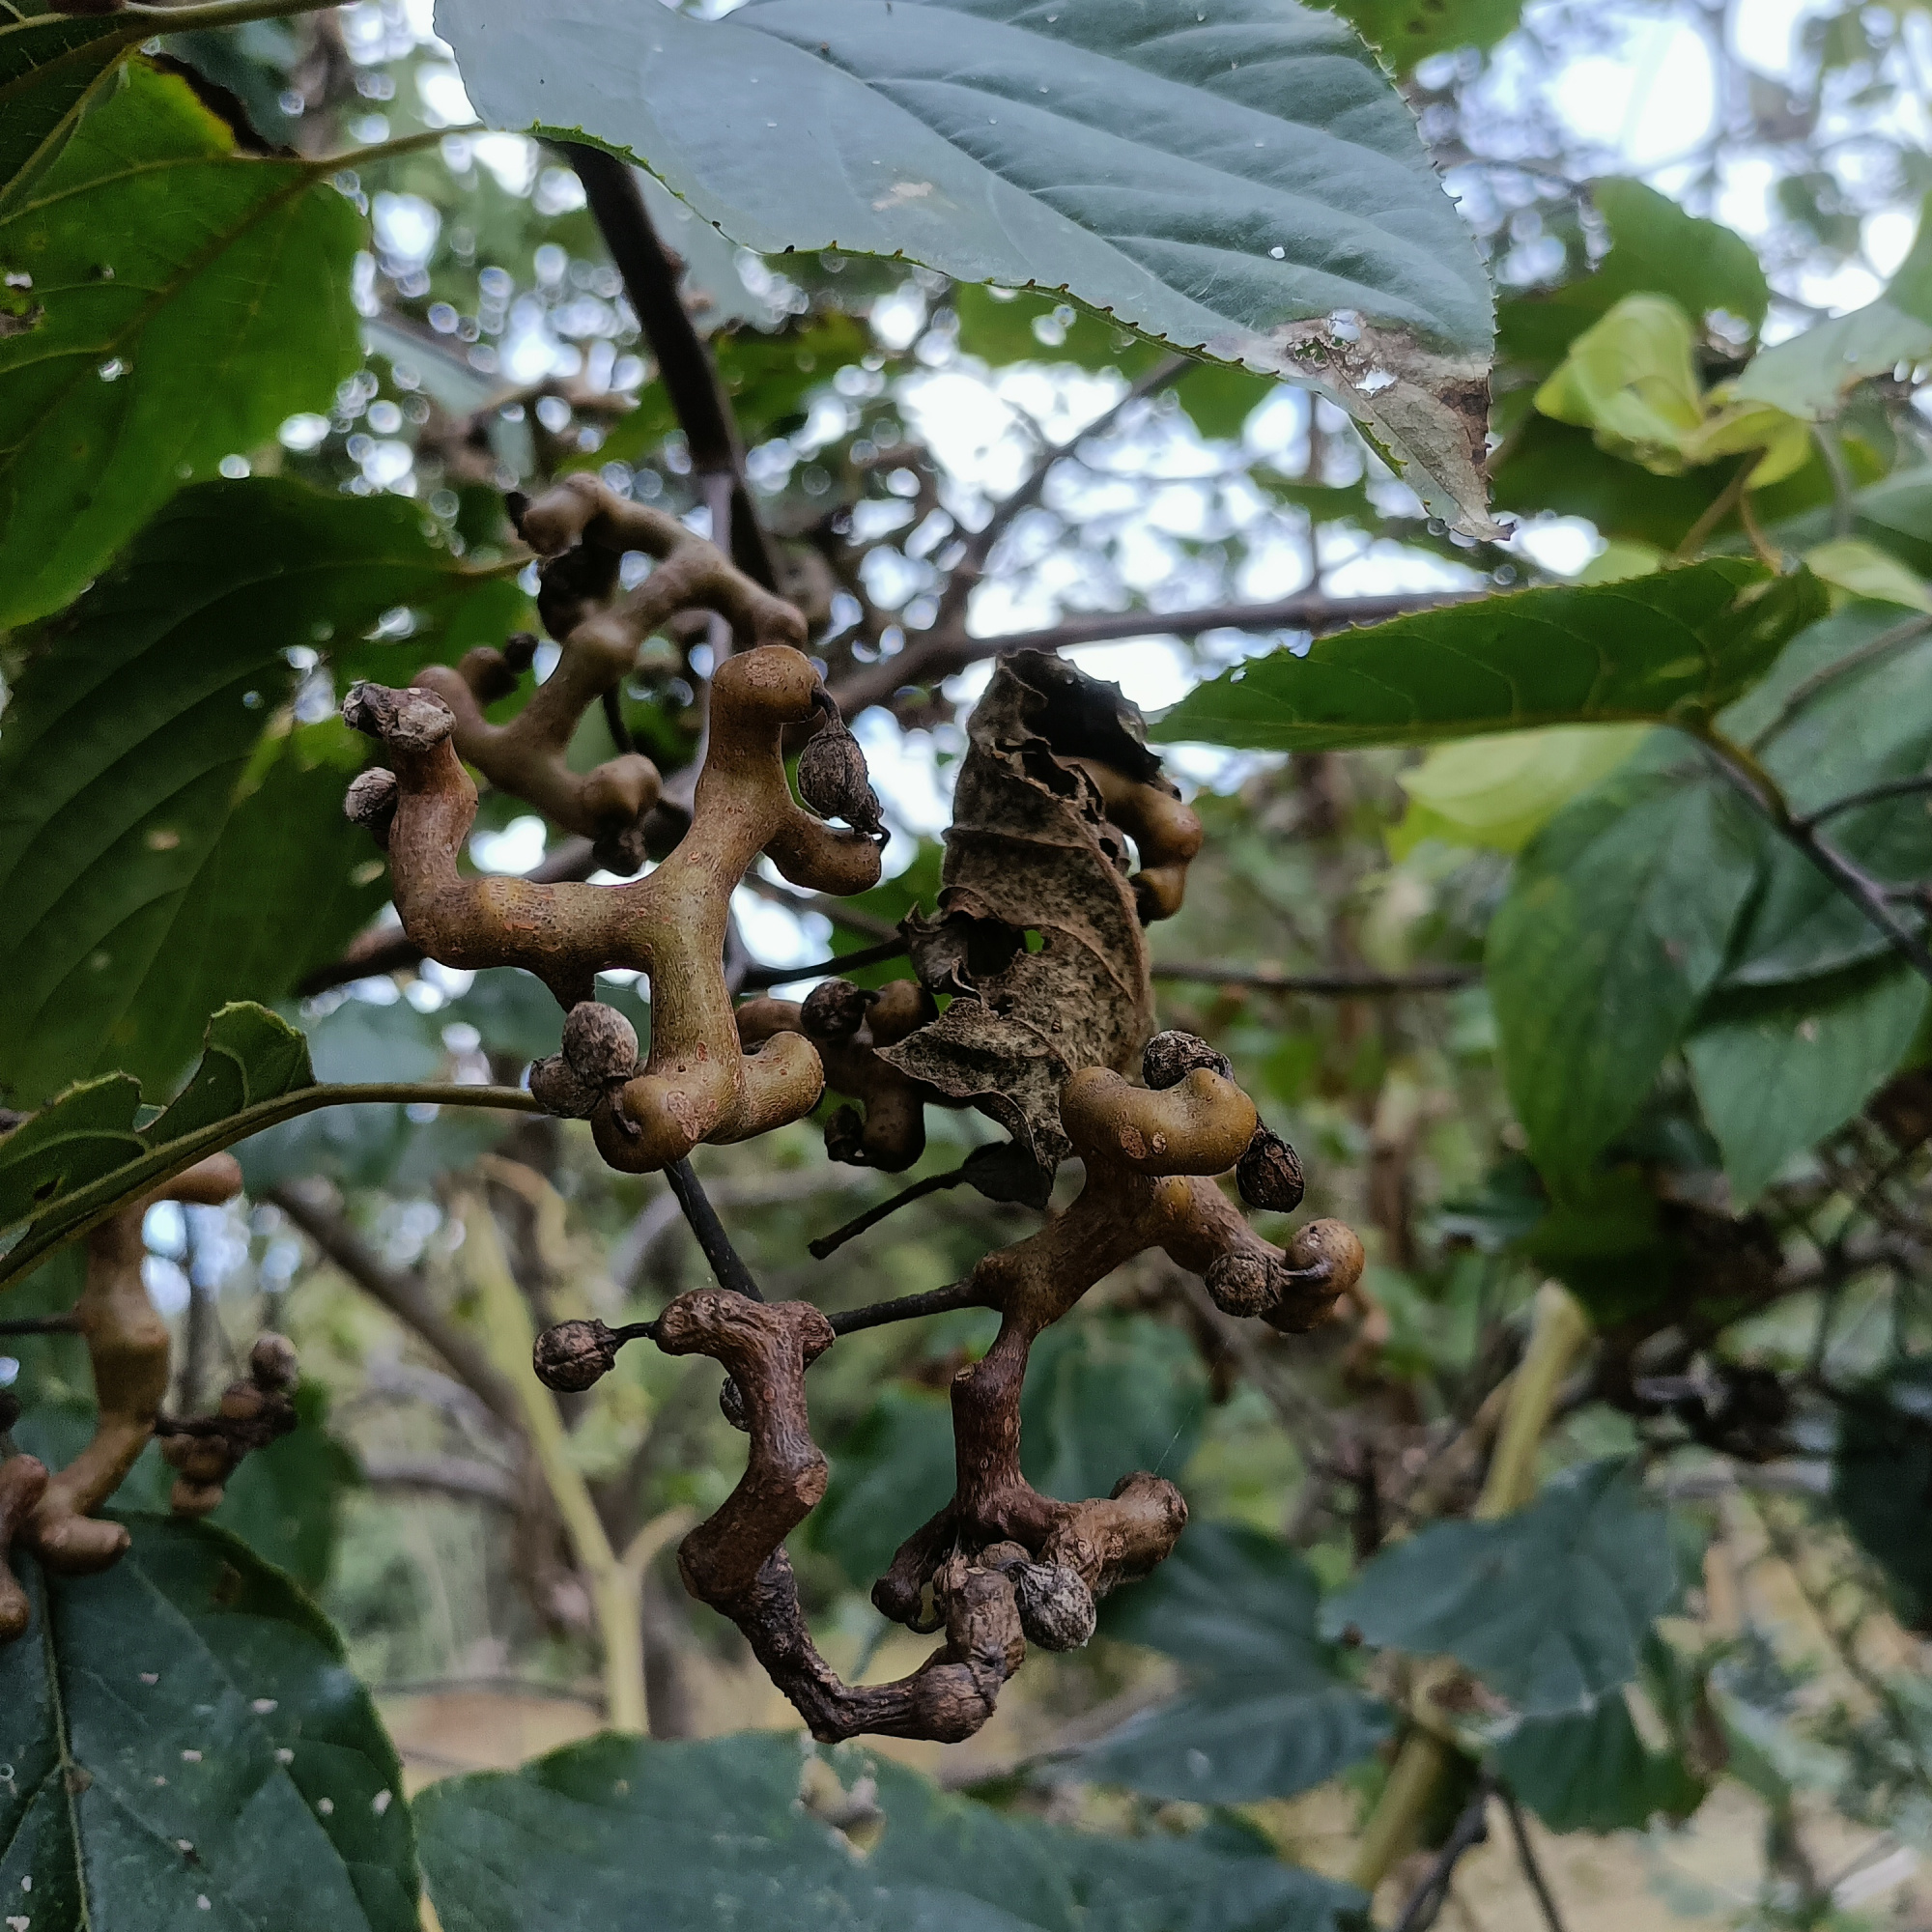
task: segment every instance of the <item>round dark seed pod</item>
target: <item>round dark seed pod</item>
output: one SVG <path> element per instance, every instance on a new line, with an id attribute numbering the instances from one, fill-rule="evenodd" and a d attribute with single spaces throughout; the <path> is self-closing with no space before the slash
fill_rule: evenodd
<path id="1" fill-rule="evenodd" d="M 1237 1187 L 1243 1201 L 1251 1208 L 1281 1212 L 1292 1211 L 1302 1200 L 1306 1185 L 1301 1163 L 1291 1144 L 1263 1124 L 1258 1126 L 1236 1170 Z"/>
<path id="2" fill-rule="evenodd" d="M 257 1387 L 267 1390 L 285 1391 L 293 1389 L 299 1379 L 299 1362 L 294 1346 L 286 1337 L 269 1331 L 258 1337 L 250 1351 L 249 1373 Z"/>
<path id="3" fill-rule="evenodd" d="M 639 1046 L 638 1035 L 629 1020 L 614 1009 L 598 1001 L 583 1001 L 573 1007 L 563 1025 L 562 1057 L 582 1079 L 598 1087 L 631 1078 L 637 1069 Z"/>
<path id="4" fill-rule="evenodd" d="M 750 1419 L 742 1389 L 734 1378 L 727 1376 L 721 1387 L 719 1395 L 719 1406 L 724 1417 L 732 1428 L 742 1433 L 750 1433 Z"/>
<path id="5" fill-rule="evenodd" d="M 532 1356 L 533 1370 L 545 1386 L 558 1392 L 580 1393 L 587 1390 L 613 1367 L 619 1342 L 611 1330 L 598 1319 L 565 1321 L 543 1331 L 536 1339 Z"/>
<path id="6" fill-rule="evenodd" d="M 842 723 L 830 720 L 801 752 L 797 768 L 798 790 L 805 803 L 822 818 L 842 818 L 858 832 L 875 838 L 885 831 L 879 803 L 870 786 L 867 767 L 861 747 Z"/>
<path id="7" fill-rule="evenodd" d="M 808 1036 L 816 1038 L 846 1038 L 857 1033 L 879 996 L 876 991 L 860 988 L 847 980 L 834 978 L 815 984 L 803 1003 L 800 1014 Z"/>
<path id="8" fill-rule="evenodd" d="M 1096 1624 L 1096 1609 L 1093 1594 L 1077 1572 L 1061 1564 L 1028 1563 L 1010 1569 L 1022 1630 L 1029 1640 L 1052 1651 L 1065 1651 L 1083 1647 L 1093 1636 Z"/>
<path id="9" fill-rule="evenodd" d="M 529 1070 L 529 1092 L 546 1113 L 567 1119 L 588 1119 L 603 1097 L 604 1087 L 585 1080 L 560 1054 L 535 1062 Z"/>
<path id="10" fill-rule="evenodd" d="M 1230 1080 L 1234 1075 L 1231 1062 L 1199 1037 L 1172 1030 L 1153 1035 L 1143 1051 L 1143 1076 L 1149 1088 L 1163 1092 L 1175 1086 L 1190 1072 L 1203 1067 Z"/>
<path id="11" fill-rule="evenodd" d="M 364 770 L 353 780 L 345 795 L 343 810 L 347 819 L 365 828 L 384 846 L 399 800 L 400 786 L 396 775 L 385 767 L 375 766 Z"/>
<path id="12" fill-rule="evenodd" d="M 857 1109 L 849 1104 L 841 1104 L 827 1121 L 824 1129 L 824 1143 L 828 1159 L 844 1164 L 867 1165 L 864 1150 L 864 1122 Z"/>
<path id="13" fill-rule="evenodd" d="M 1262 1257 L 1237 1251 L 1220 1256 L 1210 1266 L 1204 1280 L 1214 1304 L 1228 1315 L 1240 1318 L 1256 1317 L 1273 1305 L 1278 1296 L 1269 1265 Z"/>

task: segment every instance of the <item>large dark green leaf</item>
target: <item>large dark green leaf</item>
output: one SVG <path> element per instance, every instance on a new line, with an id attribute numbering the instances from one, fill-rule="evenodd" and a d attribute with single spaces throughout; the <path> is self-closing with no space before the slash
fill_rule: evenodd
<path id="1" fill-rule="evenodd" d="M 1932 1358 L 1904 1360 L 1856 1392 L 1842 1406 L 1833 1483 L 1833 1502 L 1857 1539 L 1883 1567 L 1891 1585 L 1901 1617 L 1918 1631 L 1932 1629 L 1932 1543 L 1925 1531 L 1932 1515 Z"/>
<path id="2" fill-rule="evenodd" d="M 1747 1207 L 1791 1156 L 1820 1141 L 1852 1118 L 1899 1065 L 1911 1046 L 1926 1010 L 1928 984 L 1907 962 L 1892 956 L 1819 981 L 1721 993 L 1704 1009 L 1684 1046 L 1706 1122 L 1722 1150 L 1735 1207 Z"/>
<path id="3" fill-rule="evenodd" d="M 1506 729 L 1563 724 L 1707 719 L 1763 672 L 1790 638 L 1825 612 L 1823 588 L 1804 573 L 1774 581 L 1760 564 L 1726 558 L 1607 584 L 1533 589 L 1447 607 L 1317 639 L 1301 656 L 1286 649 L 1239 666 L 1198 689 L 1160 720 L 1155 735 L 1169 742 L 1191 739 L 1255 749 L 1308 751 L 1432 742 Z"/>
<path id="4" fill-rule="evenodd" d="M 355 210 L 310 165 L 235 156 L 230 132 L 179 79 L 132 65 L 125 86 L 85 119 L 56 161 L 0 224 L 0 268 L 29 277 L 38 313 L 32 327 L 0 334 L 0 625 L 16 624 L 66 604 L 185 479 L 211 475 L 225 455 L 254 449 L 293 412 L 326 406 L 335 384 L 356 366 L 361 351 L 348 276 L 362 228 Z"/>
<path id="5" fill-rule="evenodd" d="M 1411 115 L 1360 41 L 1337 19 L 1283 0 L 1161 0 L 1044 12 L 1027 0 L 761 0 L 716 22 L 603 0 L 573 0 L 534 13 L 508 0 L 453 0 L 440 16 L 480 113 L 496 126 L 585 132 L 635 156 L 732 239 L 765 252 L 831 248 L 912 258 L 964 281 L 1055 288 L 1144 335 L 1321 387 L 1391 449 L 1433 510 L 1487 530 L 1481 477 L 1492 309 L 1484 270 L 1419 146 Z"/>
<path id="6" fill-rule="evenodd" d="M 1385 1707 L 1336 1673 L 1333 1649 L 1316 1634 L 1320 1584 L 1304 1559 L 1288 1545 L 1250 1529 L 1210 1522 L 1190 1524 L 1174 1553 L 1151 1577 L 1107 1600 L 1103 1627 L 1108 1634 L 1166 1652 L 1187 1667 L 1187 1689 L 1063 1762 L 1065 1771 L 1082 1778 L 1120 1784 L 1151 1796 L 1224 1804 L 1295 1794 L 1370 1756 L 1391 1727 Z"/>
<path id="7" fill-rule="evenodd" d="M 1637 1675 L 1640 1644 L 1652 1623 L 1678 1601 L 1682 1581 L 1664 1513 L 1647 1503 L 1629 1464 L 1613 1458 L 1563 1471 L 1528 1507 L 1494 1521 L 1437 1522 L 1378 1556 L 1322 1612 L 1321 1629 L 1334 1637 L 1352 1626 L 1369 1645 L 1393 1647 L 1419 1657 L 1446 1654 L 1460 1661 L 1526 1718 L 1583 1713 Z"/>
<path id="8" fill-rule="evenodd" d="M 1763 839 L 1749 809 L 1680 738 L 1662 733 L 1620 770 L 1561 810 L 1520 857 L 1507 897 L 1490 926 L 1486 963 L 1508 1091 L 1540 1167 L 1551 1178 L 1576 1178 L 1629 1120 L 1724 964 L 1731 933 L 1759 875 Z"/>
<path id="9" fill-rule="evenodd" d="M 1653 1750 L 1640 1737 L 1623 1695 L 1607 1694 L 1586 1714 L 1524 1719 L 1494 1751 L 1495 1769 L 1510 1787 L 1553 1832 L 1642 1830 L 1658 1812 L 1674 1819 L 1688 1815 L 1703 1798 L 1704 1788 L 1674 1750 Z"/>
<path id="10" fill-rule="evenodd" d="M 831 1476 L 824 1499 L 808 1520 L 805 1533 L 813 1545 L 835 1558 L 855 1587 L 867 1590 L 888 1566 L 902 1540 L 945 1505 L 954 1487 L 954 1454 L 949 1404 L 942 1395 L 891 1383 L 861 1419 L 833 1448 Z"/>
<path id="11" fill-rule="evenodd" d="M 834 1756 L 848 1785 L 864 1771 L 874 1778 L 884 1832 L 865 1857 L 799 1804 L 801 1753 L 791 1739 L 751 1734 L 700 1743 L 662 1744 L 606 1735 L 511 1773 L 448 1779 L 428 1789 L 415 1803 L 427 1884 L 445 1932 L 590 1932 L 644 1924 L 654 1932 L 715 1932 L 718 1927 L 783 1926 L 785 1932 L 1330 1932 L 1360 1906 L 1359 1893 L 1269 1858 L 1222 1855 L 1181 1839 L 1111 1840 L 1049 1828 L 944 1794 L 914 1773 L 849 1748 Z"/>
<path id="12" fill-rule="evenodd" d="M 136 1517 L 132 1549 L 99 1577 L 46 1581 L 21 1557 L 35 1618 L 27 1637 L 0 1652 L 0 1895 L 39 1932 L 141 1927 L 143 1932 L 201 1932 L 209 1926 L 274 1927 L 276 1932 L 414 1932 L 418 1884 L 398 1760 L 328 1624 L 290 1584 L 219 1529 Z"/>
<path id="13" fill-rule="evenodd" d="M 1022 1467 L 1028 1479 L 1044 1493 L 1068 1501 L 1109 1495 L 1121 1477 L 1139 1469 L 1176 1479 L 1191 1456 L 1205 1420 L 1208 1394 L 1197 1353 L 1182 1334 L 1145 1316 L 1090 1316 L 1057 1323 L 1033 1346 L 1022 1402 Z"/>
<path id="14" fill-rule="evenodd" d="M 104 89 L 118 61 L 143 31 L 102 14 L 58 14 L 11 19 L 0 25 L 0 213 L 8 209 L 58 156 L 80 117 Z"/>
<path id="15" fill-rule="evenodd" d="M 330 724 L 264 742 L 264 727 L 292 681 L 288 654 L 325 647 L 359 666 L 400 657 L 394 682 L 446 635 L 507 619 L 519 597 L 512 583 L 469 573 L 421 534 L 418 511 L 401 499 L 356 500 L 269 479 L 207 484 L 179 496 L 69 615 L 24 639 L 30 655 L 0 731 L 0 895 L 8 906 L 0 960 L 10 996 L 0 1026 L 0 1076 L 16 1105 L 36 1103 L 81 1073 L 113 1066 L 165 1092 L 191 1058 L 209 1013 L 229 999 L 275 1000 L 340 947 L 382 898 L 379 850 L 341 818 L 340 797 L 361 755 L 361 742 Z M 406 644 L 359 641 L 394 607 L 416 611 L 419 631 Z"/>

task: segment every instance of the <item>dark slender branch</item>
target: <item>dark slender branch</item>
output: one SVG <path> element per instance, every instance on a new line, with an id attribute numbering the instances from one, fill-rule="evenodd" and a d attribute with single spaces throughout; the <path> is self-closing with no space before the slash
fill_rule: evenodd
<path id="1" fill-rule="evenodd" d="M 515 1389 L 492 1362 L 482 1343 L 459 1325 L 436 1304 L 420 1277 L 389 1266 L 368 1246 L 342 1214 L 285 1182 L 266 1189 L 262 1198 L 275 1206 L 311 1239 L 327 1260 L 431 1348 L 486 1406 L 495 1419 L 521 1438 L 524 1432 L 523 1409 Z"/>
<path id="2" fill-rule="evenodd" d="M 1046 447 L 1019 486 L 993 508 L 984 526 L 967 538 L 961 557 L 951 572 L 939 603 L 934 627 L 943 632 L 961 626 L 972 591 L 976 587 L 998 542 L 1020 514 L 1038 502 L 1055 469 L 1082 443 L 1112 429 L 1129 408 L 1165 388 L 1194 365 L 1192 357 L 1172 355 L 1131 386 L 1117 402 L 1063 442 Z"/>
<path id="3" fill-rule="evenodd" d="M 1456 1864 L 1466 1851 L 1487 1839 L 1486 1813 L 1491 1791 L 1486 1779 L 1466 1805 L 1422 1881 L 1404 1907 L 1391 1932 L 1428 1932 L 1445 1902 Z"/>
<path id="4" fill-rule="evenodd" d="M 77 1317 L 71 1311 L 59 1314 L 0 1320 L 0 1338 L 80 1332 L 81 1324 Z"/>
<path id="5" fill-rule="evenodd" d="M 1698 738 L 1721 775 L 1740 792 L 1779 835 L 1795 846 L 1830 882 L 1861 911 L 1867 920 L 1920 975 L 1932 982 L 1932 952 L 1923 935 L 1901 923 L 1890 909 L 1891 891 L 1827 840 L 1813 827 L 1794 815 L 1781 790 L 1751 755 L 1712 730 Z"/>
<path id="6" fill-rule="evenodd" d="M 617 687 L 613 686 L 603 693 L 602 707 L 608 729 L 617 751 L 622 754 L 636 752 L 636 744 L 622 710 L 620 695 Z"/>
<path id="7" fill-rule="evenodd" d="M 1499 1790 L 1507 1813 L 1520 1861 L 1525 1876 L 1535 1894 L 1548 1932 L 1566 1932 L 1552 1893 L 1531 1847 L 1519 1803 L 1514 1793 L 1504 1787 Z"/>
<path id="8" fill-rule="evenodd" d="M 1808 831 L 1831 818 L 1865 805 L 1920 792 L 1932 791 L 1932 772 L 1870 786 L 1837 799 L 1811 812 L 1794 816 L 1794 824 Z"/>
<path id="9" fill-rule="evenodd" d="M 810 1242 L 809 1251 L 814 1259 L 823 1260 L 841 1246 L 905 1207 L 931 1194 L 957 1186 L 969 1179 L 966 1167 L 962 1167 L 922 1179 L 883 1202 L 875 1204 L 832 1232 Z"/>
<path id="10" fill-rule="evenodd" d="M 737 430 L 708 353 L 677 290 L 678 271 L 657 235 L 630 166 L 616 156 L 585 144 L 564 143 L 560 149 L 583 185 L 587 201 L 657 361 L 659 375 L 682 429 L 700 486 L 707 475 L 731 479 L 729 531 L 714 529 L 714 537 L 743 570 L 769 588 L 777 588 L 777 574 L 767 539 L 745 486 Z"/>
<path id="11" fill-rule="evenodd" d="M 721 1287 L 760 1302 L 764 1298 L 749 1268 L 732 1244 L 687 1157 L 664 1170 L 688 1223 Z"/>
<path id="12" fill-rule="evenodd" d="M 1154 964 L 1151 976 L 1157 980 L 1234 986 L 1279 993 L 1335 996 L 1394 996 L 1407 993 L 1453 990 L 1481 980 L 1481 968 L 1455 966 L 1422 967 L 1410 973 L 1387 975 L 1352 972 L 1297 974 L 1194 962 Z"/>
<path id="13" fill-rule="evenodd" d="M 908 950 L 904 938 L 900 937 L 866 949 L 799 967 L 786 967 L 759 964 L 749 967 L 740 979 L 741 990 L 762 990 L 776 984 L 832 977 L 903 957 Z"/>
<path id="14" fill-rule="evenodd" d="M 1301 631 L 1319 635 L 1470 600 L 1490 593 L 1473 591 L 1398 593 L 1340 599 L 1319 592 L 1305 592 L 1268 603 L 1220 605 L 1172 612 L 1135 611 L 1072 617 L 1043 629 L 990 638 L 970 637 L 961 630 L 925 632 L 895 657 L 853 668 L 835 689 L 834 696 L 849 718 L 903 688 L 933 685 L 981 660 L 1021 650 L 1049 651 L 1101 641 L 1172 636 L 1190 639 L 1209 630 Z"/>
<path id="15" fill-rule="evenodd" d="M 842 1335 L 894 1322 L 971 1307 L 990 1306 L 967 1280 L 934 1290 L 829 1316 L 834 1334 Z"/>

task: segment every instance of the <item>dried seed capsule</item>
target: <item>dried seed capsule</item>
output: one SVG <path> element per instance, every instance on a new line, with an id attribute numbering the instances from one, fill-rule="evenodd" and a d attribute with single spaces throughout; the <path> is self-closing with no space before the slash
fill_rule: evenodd
<path id="1" fill-rule="evenodd" d="M 719 1406 L 724 1418 L 733 1429 L 743 1433 L 749 1433 L 750 1425 L 749 1414 L 742 1389 L 734 1377 L 727 1376 L 721 1387 L 719 1395 Z"/>
<path id="2" fill-rule="evenodd" d="M 620 1342 L 611 1330 L 598 1319 L 565 1321 L 545 1330 L 536 1338 L 532 1357 L 533 1369 L 540 1381 L 553 1391 L 576 1393 L 586 1391 L 612 1368 Z"/>
<path id="3" fill-rule="evenodd" d="M 1305 1189 L 1302 1166 L 1292 1145 L 1264 1125 L 1259 1125 L 1236 1169 L 1237 1187 L 1243 1201 L 1252 1208 L 1282 1212 L 1292 1211 L 1302 1200 Z"/>
<path id="4" fill-rule="evenodd" d="M 250 1351 L 249 1372 L 257 1387 L 267 1390 L 291 1391 L 299 1380 L 299 1363 L 294 1345 L 286 1338 L 271 1331 L 258 1337 Z"/>
<path id="5" fill-rule="evenodd" d="M 876 991 L 860 988 L 847 980 L 834 978 L 815 984 L 803 1003 L 800 1015 L 809 1037 L 829 1039 L 849 1037 L 857 1033 L 880 996 Z"/>
<path id="6" fill-rule="evenodd" d="M 1030 1563 L 1013 1567 L 1011 1571 L 1022 1630 L 1030 1640 L 1048 1650 L 1063 1651 L 1082 1648 L 1093 1637 L 1096 1623 L 1096 1608 L 1091 1590 L 1076 1571 L 1058 1564 Z"/>
<path id="7" fill-rule="evenodd" d="M 841 818 L 862 834 L 877 838 L 885 830 L 879 803 L 869 784 L 868 771 L 861 747 L 842 723 L 834 719 L 828 722 L 801 753 L 797 767 L 798 790 L 807 805 L 823 818 Z"/>
<path id="8" fill-rule="evenodd" d="M 568 1119 L 588 1119 L 603 1097 L 604 1087 L 587 1081 L 559 1054 L 535 1062 L 529 1070 L 529 1092 L 548 1114 Z"/>
<path id="9" fill-rule="evenodd" d="M 573 1007 L 563 1025 L 562 1054 L 571 1068 L 584 1081 L 599 1087 L 631 1078 L 638 1066 L 639 1037 L 630 1021 L 613 1008 L 596 1001 L 583 1001 Z"/>
<path id="10" fill-rule="evenodd" d="M 352 781 L 345 795 L 343 810 L 347 818 L 370 831 L 379 843 L 386 847 L 388 832 L 398 804 L 400 787 L 395 773 L 377 765 L 363 771 Z"/>
<path id="11" fill-rule="evenodd" d="M 346 724 L 402 750 L 427 752 L 449 737 L 455 726 L 455 716 L 441 698 L 425 690 L 412 687 L 398 691 L 365 682 L 354 684 L 344 700 L 341 714 Z"/>
<path id="12" fill-rule="evenodd" d="M 867 1165 L 864 1146 L 864 1122 L 857 1109 L 849 1104 L 841 1104 L 827 1121 L 824 1130 L 824 1143 L 828 1158 L 843 1164 Z"/>
<path id="13" fill-rule="evenodd" d="M 1231 1062 L 1200 1037 L 1186 1033 L 1169 1030 L 1152 1036 L 1143 1050 L 1143 1076 L 1148 1086 L 1159 1092 L 1173 1088 L 1191 1071 L 1205 1068 L 1230 1080 L 1234 1075 Z"/>
<path id="14" fill-rule="evenodd" d="M 535 634 L 527 630 L 511 633 L 502 646 L 501 655 L 506 666 L 520 675 L 531 668 L 540 641 Z"/>
<path id="15" fill-rule="evenodd" d="M 1236 1252 L 1222 1255 L 1211 1264 L 1205 1278 L 1209 1296 L 1224 1313 L 1240 1318 L 1255 1317 L 1273 1305 L 1278 1296 L 1278 1285 L 1272 1281 L 1269 1265 L 1261 1256 Z"/>

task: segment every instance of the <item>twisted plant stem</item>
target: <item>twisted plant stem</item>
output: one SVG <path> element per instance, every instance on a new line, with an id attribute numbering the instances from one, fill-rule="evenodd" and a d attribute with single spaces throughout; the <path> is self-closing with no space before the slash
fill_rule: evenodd
<path id="1" fill-rule="evenodd" d="M 931 1194 L 957 1186 L 968 1179 L 967 1169 L 963 1166 L 917 1180 L 896 1194 L 866 1209 L 834 1231 L 810 1242 L 809 1251 L 814 1259 L 823 1260 L 844 1244 L 905 1207 Z"/>

